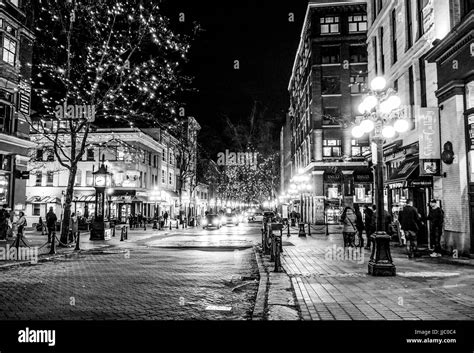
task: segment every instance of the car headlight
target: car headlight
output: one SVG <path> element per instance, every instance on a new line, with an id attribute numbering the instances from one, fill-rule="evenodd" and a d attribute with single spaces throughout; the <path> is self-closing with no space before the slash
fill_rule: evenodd
<path id="1" fill-rule="evenodd" d="M 217 225 L 218 224 L 218 220 L 216 219 L 214 219 L 213 222 L 214 225 Z"/>

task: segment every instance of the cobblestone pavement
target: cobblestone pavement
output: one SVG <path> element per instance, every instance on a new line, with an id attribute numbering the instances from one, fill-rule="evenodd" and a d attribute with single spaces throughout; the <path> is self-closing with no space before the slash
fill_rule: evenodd
<path id="1" fill-rule="evenodd" d="M 304 320 L 474 320 L 474 268 L 470 266 L 463 266 L 433 262 L 432 259 L 409 259 L 400 251 L 392 251 L 393 261 L 397 268 L 397 277 L 374 277 L 367 274 L 367 267 L 370 256 L 368 250 L 363 251 L 362 256 L 352 253 L 352 256 L 340 257 L 337 252 L 342 244 L 342 234 L 332 234 L 328 237 L 314 234 L 310 237 L 299 237 L 294 234 L 289 238 L 284 237 L 284 241 L 289 242 L 292 246 L 285 246 L 281 263 L 291 279 Z"/>
<path id="2" fill-rule="evenodd" d="M 120 319 L 146 320 L 239 319 L 248 319 L 252 311 L 258 285 L 258 273 L 251 243 L 259 239 L 258 228 L 238 227 L 225 227 L 218 231 L 205 231 L 201 229 L 190 229 L 168 233 L 131 231 L 129 241 L 121 242 L 115 239 L 109 242 L 108 246 L 95 253 L 89 251 L 73 254 L 48 261 L 30 265 L 5 268 L 0 271 L 0 320 L 18 319 L 22 320 L 37 319 L 111 320 Z M 225 311 L 225 307 L 231 307 L 231 311 Z M 173 237 L 180 241 L 172 241 Z"/>

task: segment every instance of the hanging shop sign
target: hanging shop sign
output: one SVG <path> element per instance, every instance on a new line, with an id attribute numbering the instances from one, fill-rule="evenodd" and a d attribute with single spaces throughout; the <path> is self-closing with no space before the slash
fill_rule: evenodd
<path id="1" fill-rule="evenodd" d="M 419 178 L 415 179 L 409 180 L 406 181 L 408 189 L 409 188 L 414 187 L 418 188 L 433 187 L 433 179 L 431 178 Z"/>
<path id="2" fill-rule="evenodd" d="M 24 81 L 20 81 L 19 86 L 19 97 L 18 108 L 20 112 L 26 115 L 30 114 L 31 89 L 30 85 Z"/>
<path id="3" fill-rule="evenodd" d="M 329 170 L 324 172 L 323 179 L 325 183 L 341 183 L 343 179 L 343 175 L 340 170 L 336 169 L 332 170 Z"/>
<path id="4" fill-rule="evenodd" d="M 469 150 L 474 150 L 474 114 L 472 114 L 467 117 L 467 129 L 469 136 L 468 142 L 469 148 Z"/>
<path id="5" fill-rule="evenodd" d="M 368 168 L 365 168 L 361 170 L 356 169 L 353 173 L 353 177 L 354 183 L 373 183 L 373 175 L 372 170 Z"/>
<path id="6" fill-rule="evenodd" d="M 420 175 L 433 176 L 437 176 L 441 175 L 440 172 L 440 160 L 438 159 L 422 159 L 424 160 L 420 160 Z"/>

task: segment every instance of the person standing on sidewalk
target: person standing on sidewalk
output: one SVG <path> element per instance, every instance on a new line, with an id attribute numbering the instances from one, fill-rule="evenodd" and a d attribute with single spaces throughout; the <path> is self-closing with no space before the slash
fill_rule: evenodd
<path id="1" fill-rule="evenodd" d="M 168 214 L 166 210 L 163 216 L 165 227 L 167 224 L 168 218 Z"/>
<path id="2" fill-rule="evenodd" d="M 355 204 L 354 206 L 354 210 L 356 217 L 356 221 L 357 235 L 359 239 L 359 247 L 364 247 L 364 243 L 363 232 L 365 227 L 360 209 L 359 204 Z"/>
<path id="3" fill-rule="evenodd" d="M 357 232 L 356 223 L 357 219 L 356 215 L 354 211 L 351 207 L 345 207 L 345 208 L 341 216 L 341 221 L 343 224 L 343 231 L 344 247 L 355 247 L 355 233 Z"/>
<path id="4" fill-rule="evenodd" d="M 19 218 L 17 222 L 17 236 L 23 236 L 24 228 L 26 227 L 27 223 L 26 216 L 25 218 L 24 212 L 20 211 L 19 216 Z"/>
<path id="5" fill-rule="evenodd" d="M 9 206 L 6 204 L 2 204 L 4 205 L 0 205 L 0 239 L 6 239 L 7 235 L 8 225 L 8 220 L 10 217 L 10 215 L 6 209 Z"/>
<path id="6" fill-rule="evenodd" d="M 419 214 L 417 210 L 413 205 L 413 201 L 408 199 L 407 203 L 402 210 L 399 215 L 399 220 L 401 227 L 405 234 L 407 247 L 408 257 L 413 258 L 417 249 L 417 236 L 419 228 L 419 224 L 421 220 Z"/>
<path id="7" fill-rule="evenodd" d="M 55 238 L 55 233 L 56 227 L 57 217 L 53 210 L 53 207 L 50 207 L 49 211 L 46 216 L 46 223 L 48 231 L 48 243 L 52 243 L 51 242 L 54 236 Z"/>
<path id="8" fill-rule="evenodd" d="M 70 241 L 74 241 L 78 232 L 78 219 L 75 212 L 73 212 L 71 216 L 71 220 L 70 225 L 71 223 L 71 236 Z"/>
<path id="9" fill-rule="evenodd" d="M 371 207 L 367 206 L 364 209 L 364 219 L 367 242 L 365 248 L 366 249 L 370 250 L 370 246 L 371 242 L 370 241 L 370 237 L 375 230 L 372 225 L 373 225 L 374 212 L 373 211 Z"/>
<path id="10" fill-rule="evenodd" d="M 441 245 L 440 243 L 442 232 L 444 220 L 444 212 L 437 204 L 436 200 L 432 199 L 430 202 L 430 209 L 428 219 L 430 222 L 430 240 L 434 246 L 434 250 L 432 254 L 429 255 L 432 257 L 438 257 L 442 256 L 441 253 Z"/>

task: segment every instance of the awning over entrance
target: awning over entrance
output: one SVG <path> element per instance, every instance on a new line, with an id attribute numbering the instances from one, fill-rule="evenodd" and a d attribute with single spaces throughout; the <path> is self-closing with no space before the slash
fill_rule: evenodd
<path id="1" fill-rule="evenodd" d="M 51 196 L 42 196 L 44 197 L 38 196 L 34 196 L 27 199 L 26 203 L 38 203 L 42 204 L 49 203 L 55 203 L 60 204 L 61 202 L 60 198 Z"/>
<path id="2" fill-rule="evenodd" d="M 91 195 L 78 195 L 73 198 L 73 202 L 91 202 L 89 203 L 95 202 L 95 194 Z"/>
<path id="3" fill-rule="evenodd" d="M 415 177 L 419 175 L 419 162 L 418 158 L 410 158 L 404 160 L 400 165 L 390 176 L 386 182 L 388 184 L 399 183 L 404 183 L 407 179 Z"/>
<path id="4" fill-rule="evenodd" d="M 386 183 L 390 189 L 398 188 L 433 187 L 433 180 L 431 176 L 419 176 L 419 161 L 418 157 L 413 157 L 407 159 L 403 161 L 397 169 L 389 178 Z"/>

